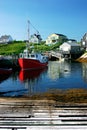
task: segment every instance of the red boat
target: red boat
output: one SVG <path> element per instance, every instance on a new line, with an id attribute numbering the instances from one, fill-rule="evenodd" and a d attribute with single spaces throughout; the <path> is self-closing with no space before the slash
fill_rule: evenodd
<path id="1" fill-rule="evenodd" d="M 19 65 L 21 68 L 22 69 L 26 70 L 27 69 L 39 69 L 44 67 L 47 66 L 48 62 L 48 57 L 44 55 L 43 55 L 40 53 L 29 53 L 29 52 L 30 48 L 29 49 L 27 48 L 26 48 L 23 53 L 20 54 L 20 58 L 18 59 Z M 28 42 L 27 47 L 30 47 L 30 46 L 29 43 L 29 31 L 30 33 L 29 28 L 30 21 L 28 21 Z"/>
<path id="2" fill-rule="evenodd" d="M 20 58 L 18 60 L 19 64 L 21 68 L 22 69 L 26 70 L 27 69 L 39 69 L 47 66 L 48 62 L 48 57 L 42 54 L 38 53 L 29 53 L 28 49 L 25 49 L 23 53 L 20 54 Z"/>

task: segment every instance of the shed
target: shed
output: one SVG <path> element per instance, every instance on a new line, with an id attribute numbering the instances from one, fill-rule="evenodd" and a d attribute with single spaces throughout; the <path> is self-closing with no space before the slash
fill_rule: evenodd
<path id="1" fill-rule="evenodd" d="M 81 46 L 76 42 L 68 41 L 69 42 L 64 42 L 61 46 L 60 44 L 59 50 L 63 52 L 64 53 L 71 54 L 69 53 L 73 54 L 71 53 L 76 53 L 80 51 Z"/>

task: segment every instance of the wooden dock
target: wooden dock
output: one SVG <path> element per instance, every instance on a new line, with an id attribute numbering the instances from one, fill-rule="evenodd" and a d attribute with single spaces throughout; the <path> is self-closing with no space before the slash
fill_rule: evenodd
<path id="1" fill-rule="evenodd" d="M 0 102 L 0 130 L 74 130 L 87 130 L 87 106 L 86 104 L 76 105 L 66 105 L 56 104 L 50 101 L 45 100 L 43 101 L 30 101 L 26 100 L 28 101 L 14 101 Z"/>
<path id="2" fill-rule="evenodd" d="M 50 51 L 49 54 L 49 59 L 54 59 L 52 58 L 56 59 L 60 60 L 58 61 L 64 60 L 63 55 L 62 53 L 53 51 Z"/>

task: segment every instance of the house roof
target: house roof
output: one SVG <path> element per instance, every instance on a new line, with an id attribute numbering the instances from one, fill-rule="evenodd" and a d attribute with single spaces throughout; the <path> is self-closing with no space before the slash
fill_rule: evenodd
<path id="1" fill-rule="evenodd" d="M 71 42 L 67 41 L 69 42 L 65 42 L 62 44 L 69 44 L 71 46 L 81 46 L 77 43 L 75 42 Z"/>
<path id="2" fill-rule="evenodd" d="M 6 40 L 10 37 L 12 36 L 9 35 L 4 35 L 0 37 L 0 41 Z"/>
<path id="3" fill-rule="evenodd" d="M 0 40 L 7 39 L 11 36 L 9 35 L 4 35 L 0 37 Z"/>
<path id="4" fill-rule="evenodd" d="M 64 36 L 67 37 L 65 35 L 61 34 L 55 33 L 56 35 L 60 36 Z"/>
<path id="5" fill-rule="evenodd" d="M 32 38 L 36 37 L 37 39 L 42 40 L 41 35 L 37 34 L 33 34 L 32 36 L 31 34 L 31 38 Z"/>
<path id="6" fill-rule="evenodd" d="M 68 39 L 68 41 L 74 42 L 78 42 L 74 39 Z"/>
<path id="7" fill-rule="evenodd" d="M 34 34 L 38 39 L 42 39 L 40 35 L 38 34 Z"/>
<path id="8" fill-rule="evenodd" d="M 12 38 L 10 35 L 2 35 L 0 38 L 0 43 L 8 43 L 14 40 Z"/>

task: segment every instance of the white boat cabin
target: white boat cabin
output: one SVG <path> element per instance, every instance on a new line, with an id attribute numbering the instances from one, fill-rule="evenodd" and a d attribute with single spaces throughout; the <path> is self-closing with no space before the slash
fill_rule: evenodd
<path id="1" fill-rule="evenodd" d="M 48 62 L 48 57 L 40 53 L 29 53 L 29 50 L 27 49 L 25 49 L 23 53 L 20 53 L 20 58 L 31 59 L 41 61 L 39 62 L 44 63 Z"/>

